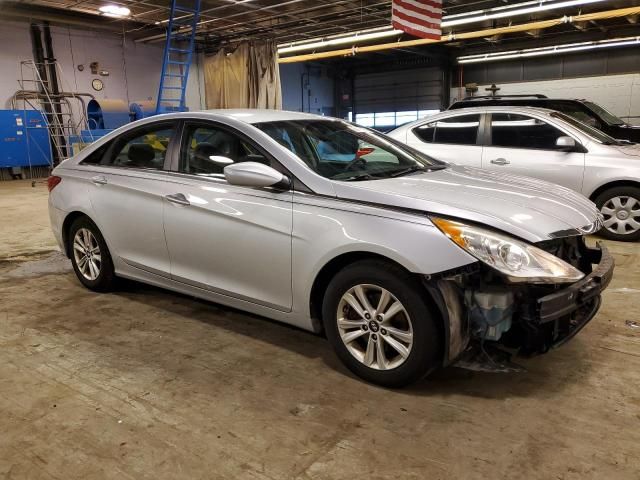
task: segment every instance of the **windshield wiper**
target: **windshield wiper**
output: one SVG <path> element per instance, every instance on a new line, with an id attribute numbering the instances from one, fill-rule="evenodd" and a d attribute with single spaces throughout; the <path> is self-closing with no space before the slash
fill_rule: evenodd
<path id="1" fill-rule="evenodd" d="M 343 179 L 339 179 L 341 180 L 346 181 L 357 181 L 370 180 L 379 179 L 379 177 L 376 178 L 369 174 L 359 174 L 361 175 L 357 175 Z"/>
<path id="2" fill-rule="evenodd" d="M 445 165 L 435 165 L 427 167 L 423 166 L 418 166 L 416 165 L 393 173 L 388 176 L 391 178 L 397 177 L 420 171 L 432 171 L 441 170 L 448 167 Z"/>

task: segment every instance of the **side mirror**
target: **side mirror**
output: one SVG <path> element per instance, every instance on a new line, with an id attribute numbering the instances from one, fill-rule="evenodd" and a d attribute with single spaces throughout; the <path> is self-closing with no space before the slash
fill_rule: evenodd
<path id="1" fill-rule="evenodd" d="M 280 187 L 284 189 L 289 189 L 289 179 L 281 173 L 269 166 L 255 162 L 243 162 L 232 164 L 224 167 L 224 172 L 225 178 L 230 184 L 234 185 L 252 187 Z"/>
<path id="2" fill-rule="evenodd" d="M 561 149 L 568 152 L 574 150 L 576 147 L 576 142 L 572 137 L 568 136 L 562 136 L 557 138 L 555 145 Z"/>

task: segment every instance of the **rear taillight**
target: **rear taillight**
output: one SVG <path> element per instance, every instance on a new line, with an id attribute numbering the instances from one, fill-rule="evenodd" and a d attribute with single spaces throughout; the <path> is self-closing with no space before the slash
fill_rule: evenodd
<path id="1" fill-rule="evenodd" d="M 47 180 L 47 185 L 49 193 L 50 192 L 62 181 L 62 178 L 58 176 L 49 176 Z"/>

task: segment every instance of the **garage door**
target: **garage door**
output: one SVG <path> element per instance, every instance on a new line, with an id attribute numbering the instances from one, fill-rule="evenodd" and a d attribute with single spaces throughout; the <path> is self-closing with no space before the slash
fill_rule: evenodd
<path id="1" fill-rule="evenodd" d="M 443 72 L 439 67 L 410 70 L 405 70 L 359 75 L 355 77 L 355 107 L 358 114 L 382 112 L 400 112 L 407 111 L 440 110 L 443 97 Z"/>

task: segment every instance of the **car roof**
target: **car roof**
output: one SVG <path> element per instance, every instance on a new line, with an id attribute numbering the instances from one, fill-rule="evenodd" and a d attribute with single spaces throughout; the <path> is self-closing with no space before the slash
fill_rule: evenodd
<path id="1" fill-rule="evenodd" d="M 531 113 L 548 114 L 555 112 L 555 110 L 541 107 L 520 106 L 504 105 L 493 105 L 479 106 L 481 105 L 473 107 L 467 107 L 454 110 L 446 110 L 437 114 L 433 115 L 433 117 L 447 114 L 458 114 L 462 112 L 476 113 L 481 110 L 482 112 L 501 111 L 507 109 L 511 111 L 524 113 L 527 112 Z M 432 117 L 424 117 L 428 119 Z"/>
<path id="2" fill-rule="evenodd" d="M 243 122 L 250 124 L 265 122 L 299 120 L 335 120 L 331 117 L 325 117 L 313 114 L 302 112 L 298 112 L 282 110 L 262 109 L 212 109 L 202 111 L 202 113 L 210 113 L 230 117 Z"/>
<path id="3" fill-rule="evenodd" d="M 476 103 L 479 104 L 495 102 L 496 103 L 504 102 L 505 104 L 509 104 L 510 102 L 533 103 L 567 102 L 575 102 L 582 103 L 586 101 L 585 99 L 575 98 L 557 98 L 525 96 L 510 96 L 506 95 L 501 97 L 469 97 L 456 101 L 451 105 L 460 104 L 472 104 Z"/>

